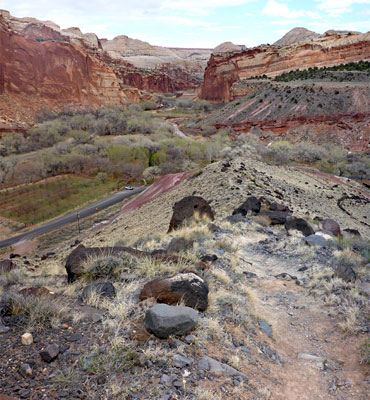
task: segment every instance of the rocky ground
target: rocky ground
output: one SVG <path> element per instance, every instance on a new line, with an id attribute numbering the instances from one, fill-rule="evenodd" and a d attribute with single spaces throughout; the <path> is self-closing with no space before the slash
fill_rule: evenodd
<path id="1" fill-rule="evenodd" d="M 363 344 L 368 340 L 369 292 L 369 202 L 367 193 L 351 181 L 333 182 L 324 177 L 286 167 L 271 167 L 257 161 L 237 160 L 212 164 L 167 193 L 112 222 L 63 239 L 62 243 L 50 242 L 50 247 L 26 256 L 12 258 L 14 270 L 1 274 L 1 308 L 3 324 L 0 328 L 0 394 L 13 398 L 154 399 L 366 399 L 369 391 L 367 356 Z M 88 258 L 82 264 L 81 279 L 68 286 L 64 266 L 66 256 L 76 249 L 80 241 L 86 246 L 125 246 L 145 252 L 145 256 L 104 254 Z M 167 326 L 154 326 L 155 314 L 148 323 L 148 312 L 157 313 L 154 299 L 143 296 L 142 288 L 156 277 L 162 278 L 161 285 L 151 283 L 151 289 L 164 303 L 180 295 L 184 309 L 173 304 L 171 310 L 189 318 L 184 326 L 196 325 L 189 332 L 181 331 L 179 335 Z M 192 220 L 182 227 L 167 233 L 175 202 L 192 195 L 201 196 L 209 201 L 216 220 Z M 281 223 L 275 225 L 274 201 L 291 209 L 296 217 L 305 217 L 304 234 Z M 315 222 L 315 217 L 336 219 L 343 231 L 347 228 L 358 229 L 363 238 L 347 235 L 342 239 L 320 231 L 324 222 Z M 248 201 L 254 211 L 230 216 L 250 196 L 265 197 L 258 211 L 258 201 Z M 96 280 L 111 283 L 105 291 L 83 289 Z M 23 288 L 39 288 L 34 297 L 30 291 L 19 293 Z M 33 341 L 24 336 L 31 332 Z"/>

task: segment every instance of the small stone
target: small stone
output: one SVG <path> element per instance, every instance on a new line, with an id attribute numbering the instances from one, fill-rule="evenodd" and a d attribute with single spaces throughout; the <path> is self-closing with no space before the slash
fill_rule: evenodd
<path id="1" fill-rule="evenodd" d="M 50 363 L 56 359 L 59 353 L 59 346 L 56 344 L 49 344 L 44 350 L 40 351 L 40 355 L 42 359 L 46 362 Z"/>
<path id="2" fill-rule="evenodd" d="M 10 328 L 4 325 L 3 324 L 0 318 L 0 334 L 4 334 L 8 332 L 10 329 Z"/>
<path id="3" fill-rule="evenodd" d="M 22 363 L 19 371 L 20 373 L 24 378 L 32 376 L 32 369 L 29 364 L 25 363 Z"/>
<path id="4" fill-rule="evenodd" d="M 194 335 L 187 335 L 184 339 L 184 341 L 188 344 L 193 344 L 195 342 L 196 338 Z"/>
<path id="5" fill-rule="evenodd" d="M 163 374 L 161 378 L 161 383 L 165 385 L 169 385 L 171 381 L 171 379 L 168 375 L 164 374 Z"/>
<path id="6" fill-rule="evenodd" d="M 192 358 L 188 358 L 178 354 L 177 353 L 174 357 L 174 359 L 172 365 L 178 368 L 182 368 L 193 363 L 194 360 Z"/>
<path id="7" fill-rule="evenodd" d="M 82 336 L 78 334 L 72 334 L 71 336 L 64 338 L 69 342 L 76 342 L 82 339 Z"/>
<path id="8" fill-rule="evenodd" d="M 326 360 L 325 358 L 309 354 L 305 353 L 299 353 L 298 355 L 298 359 L 306 360 L 307 361 L 311 361 L 319 363 L 324 364 Z"/>
<path id="9" fill-rule="evenodd" d="M 68 329 L 69 325 L 68 327 L 68 324 L 64 323 L 63 325 L 62 323 L 62 329 Z"/>
<path id="10" fill-rule="evenodd" d="M 106 377 L 102 375 L 101 375 L 99 376 L 98 376 L 97 380 L 97 384 L 100 385 L 102 385 L 106 383 Z"/>
<path id="11" fill-rule="evenodd" d="M 27 332 L 28 333 L 23 334 L 21 338 L 21 340 L 22 344 L 27 346 L 32 344 L 33 342 L 33 337 L 31 333 Z"/>
<path id="12" fill-rule="evenodd" d="M 96 323 L 102 320 L 102 315 L 98 313 L 93 313 L 95 314 L 91 315 L 91 321 L 94 323 Z"/>
<path id="13" fill-rule="evenodd" d="M 272 331 L 271 327 L 266 321 L 262 320 L 260 320 L 259 323 L 260 330 L 264 333 L 270 338 L 272 337 Z"/>

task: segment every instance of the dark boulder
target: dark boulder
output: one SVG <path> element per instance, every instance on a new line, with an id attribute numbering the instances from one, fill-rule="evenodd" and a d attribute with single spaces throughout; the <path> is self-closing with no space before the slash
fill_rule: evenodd
<path id="1" fill-rule="evenodd" d="M 144 287 L 140 294 L 140 300 L 144 300 L 153 297 L 160 303 L 165 303 L 171 305 L 183 302 L 186 306 L 203 311 L 207 308 L 208 302 L 208 287 L 204 280 L 195 274 L 193 273 L 182 273 L 169 278 L 157 278 L 147 283 Z"/>
<path id="2" fill-rule="evenodd" d="M 272 211 L 280 211 L 291 212 L 291 210 L 285 205 L 275 202 L 274 202 L 270 204 L 269 209 Z"/>
<path id="3" fill-rule="evenodd" d="M 315 232 L 311 225 L 304 219 L 295 217 L 290 217 L 289 219 L 288 217 L 284 225 L 286 230 L 289 234 L 293 231 L 297 231 L 301 232 L 304 236 L 307 236 L 315 234 Z"/>
<path id="4" fill-rule="evenodd" d="M 150 257 L 159 261 L 176 263 L 193 264 L 192 261 L 173 254 L 168 254 L 166 250 L 158 250 L 151 252 L 140 251 L 129 247 L 96 247 L 88 248 L 80 245 L 71 252 L 67 258 L 65 266 L 68 276 L 68 282 L 70 283 L 81 277 L 84 273 L 84 263 L 91 257 L 107 258 L 108 257 L 118 257 L 123 254 L 129 254 L 135 257 Z M 104 278 L 103 276 L 98 278 Z"/>
<path id="5" fill-rule="evenodd" d="M 201 217 L 206 217 L 210 219 L 210 220 L 214 220 L 214 213 L 211 207 L 207 201 L 201 197 L 197 196 L 188 196 L 175 203 L 173 207 L 173 214 L 169 226 L 168 232 L 170 232 L 183 224 L 185 220 L 193 217 L 197 214 Z"/>
<path id="6" fill-rule="evenodd" d="M 261 201 L 255 197 L 253 196 L 249 196 L 246 201 L 233 211 L 232 215 L 240 214 L 244 216 L 246 216 L 247 215 L 249 211 L 255 214 L 259 213 L 261 209 Z"/>
<path id="7" fill-rule="evenodd" d="M 111 282 L 107 281 L 108 282 L 95 282 L 90 284 L 83 289 L 82 296 L 83 300 L 85 300 L 89 298 L 92 294 L 96 294 L 102 297 L 109 298 L 113 299 L 116 295 L 116 291 L 114 286 Z"/>
<path id="8" fill-rule="evenodd" d="M 323 231 L 326 231 L 331 233 L 335 236 L 338 237 L 341 233 L 340 225 L 334 220 L 329 218 L 328 219 L 324 219 L 321 223 L 321 227 Z"/>
<path id="9" fill-rule="evenodd" d="M 80 245 L 70 253 L 66 260 L 65 266 L 68 276 L 68 282 L 70 283 L 74 281 L 84 274 L 84 269 L 83 267 L 85 262 L 91 257 L 99 257 L 118 256 L 119 254 L 126 253 L 136 256 L 140 254 L 141 252 L 137 250 L 125 247 L 96 247 L 88 248 L 82 245 Z"/>
<path id="10" fill-rule="evenodd" d="M 267 217 L 268 217 L 271 222 L 271 225 L 285 224 L 285 223 L 287 219 L 291 214 L 289 212 L 283 211 L 278 211 L 262 210 L 259 215 L 263 215 Z"/>

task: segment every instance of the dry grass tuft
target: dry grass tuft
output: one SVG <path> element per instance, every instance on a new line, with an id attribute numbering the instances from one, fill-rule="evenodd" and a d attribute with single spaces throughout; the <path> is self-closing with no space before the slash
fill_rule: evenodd
<path id="1" fill-rule="evenodd" d="M 25 296 L 13 294 L 10 299 L 10 308 L 11 314 L 19 316 L 30 331 L 40 331 L 46 328 L 55 328 L 59 326 L 62 320 L 66 320 L 70 318 L 70 312 L 65 304 L 65 300 L 59 297 L 43 296 Z"/>

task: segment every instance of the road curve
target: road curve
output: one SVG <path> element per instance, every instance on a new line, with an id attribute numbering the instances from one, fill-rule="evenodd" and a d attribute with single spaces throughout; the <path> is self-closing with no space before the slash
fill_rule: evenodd
<path id="1" fill-rule="evenodd" d="M 138 187 L 131 191 L 124 190 L 116 193 L 76 211 L 67 214 L 37 227 L 28 232 L 15 236 L 0 241 L 0 248 L 10 246 L 21 241 L 28 240 L 62 227 L 70 223 L 77 221 L 78 218 L 83 218 L 91 215 L 132 196 L 140 193 L 146 189 L 145 187 Z"/>

